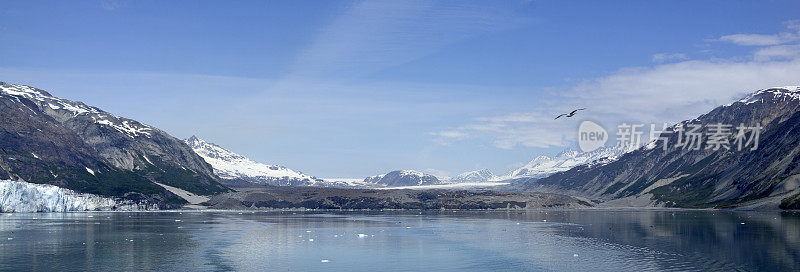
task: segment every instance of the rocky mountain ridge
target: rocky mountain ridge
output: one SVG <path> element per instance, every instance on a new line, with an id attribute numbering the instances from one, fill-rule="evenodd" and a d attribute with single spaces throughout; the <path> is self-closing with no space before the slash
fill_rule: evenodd
<path id="1" fill-rule="evenodd" d="M 183 199 L 171 193 L 154 182 L 165 184 L 196 193 L 208 195 L 227 191 L 214 174 L 212 168 L 183 142 L 158 129 L 127 118 L 117 116 L 83 103 L 54 97 L 48 92 L 28 86 L 0 82 L 0 174 L 0 178 L 34 183 L 54 185 L 80 192 L 162 204 L 167 206 L 184 203 Z"/>

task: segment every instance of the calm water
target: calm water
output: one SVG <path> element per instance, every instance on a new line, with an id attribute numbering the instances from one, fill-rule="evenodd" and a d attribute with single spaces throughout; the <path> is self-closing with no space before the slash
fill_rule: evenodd
<path id="1" fill-rule="evenodd" d="M 457 211 L 405 212 L 185 212 L 26 214 L 0 214 L 0 270 L 77 271 L 91 270 L 222 271 L 233 270 L 256 271 L 609 271 L 800 271 L 800 213 L 743 213 L 712 211 L 547 211 L 499 212 Z"/>

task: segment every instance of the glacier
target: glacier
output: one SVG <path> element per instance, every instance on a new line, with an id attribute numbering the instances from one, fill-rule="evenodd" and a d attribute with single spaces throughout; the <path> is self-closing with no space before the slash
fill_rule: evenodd
<path id="1" fill-rule="evenodd" d="M 115 199 L 103 197 L 91 194 L 85 194 L 79 193 L 52 185 L 36 184 L 20 181 L 4 180 L 0 180 L 0 212 L 58 212 L 81 211 L 110 210 L 125 208 L 131 208 L 130 205 L 120 205 Z"/>

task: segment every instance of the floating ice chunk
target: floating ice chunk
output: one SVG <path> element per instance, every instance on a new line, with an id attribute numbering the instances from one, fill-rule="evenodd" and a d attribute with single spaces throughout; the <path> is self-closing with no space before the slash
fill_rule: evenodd
<path id="1" fill-rule="evenodd" d="M 308 239 L 309 242 L 313 242 L 315 240 L 313 239 Z"/>
<path id="2" fill-rule="evenodd" d="M 368 237 L 368 235 L 364 234 L 358 234 L 357 236 L 360 238 L 364 238 Z"/>
<path id="3" fill-rule="evenodd" d="M 322 259 L 321 262 L 322 263 L 327 263 L 330 261 L 326 259 Z"/>

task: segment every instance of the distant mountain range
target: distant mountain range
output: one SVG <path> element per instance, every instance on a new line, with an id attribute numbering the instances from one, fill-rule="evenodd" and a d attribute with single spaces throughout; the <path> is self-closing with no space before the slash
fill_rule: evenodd
<path id="1" fill-rule="evenodd" d="M 591 152 L 582 152 L 571 149 L 567 149 L 561 153 L 553 157 L 541 156 L 536 157 L 525 165 L 502 176 L 498 176 L 487 169 L 478 170 L 466 172 L 450 178 L 443 178 L 441 182 L 450 183 L 471 183 L 492 182 L 511 181 L 519 179 L 531 180 L 543 178 L 551 175 L 555 173 L 566 171 L 575 167 L 588 164 L 607 163 L 616 160 L 623 154 L 632 150 L 630 147 L 611 146 L 609 147 L 603 147 Z"/>
<path id="2" fill-rule="evenodd" d="M 664 151 L 661 145 L 649 145 L 624 154 L 614 161 L 597 165 L 583 165 L 539 179 L 531 178 L 520 180 L 528 191 L 553 192 L 581 196 L 616 206 L 655 206 L 700 208 L 705 207 L 726 207 L 769 203 L 787 208 L 800 208 L 800 112 L 800 87 L 777 87 L 758 91 L 734 103 L 721 106 L 695 119 L 681 122 L 660 136 L 667 138 L 668 143 L 677 143 L 679 135 L 676 130 L 677 126 L 686 127 L 692 124 L 731 124 L 733 132 L 742 124 L 749 126 L 759 124 L 763 126 L 756 151 L 747 148 L 739 152 L 736 146 L 730 149 L 709 149 L 704 146 L 698 150 L 672 147 Z M 721 139 L 735 144 L 735 132 Z M 750 131 L 743 136 L 752 137 L 754 132 Z"/>
<path id="3" fill-rule="evenodd" d="M 212 167 L 183 142 L 158 129 L 124 117 L 120 117 L 83 103 L 55 97 L 42 90 L 27 86 L 0 82 L 0 179 L 54 185 L 81 193 L 88 193 L 150 203 L 164 207 L 168 207 L 185 203 L 183 199 L 158 184 L 165 184 L 198 194 L 211 194 L 228 191 L 214 174 Z"/>
<path id="4" fill-rule="evenodd" d="M 522 167 L 500 177 L 487 169 L 476 170 L 462 173 L 453 177 L 445 177 L 441 178 L 418 171 L 410 170 L 399 170 L 384 174 L 365 178 L 363 186 L 374 185 L 380 187 L 401 187 L 461 183 L 483 183 L 511 181 L 521 179 L 527 181 L 546 177 L 555 173 L 563 172 L 575 167 L 588 164 L 607 163 L 618 159 L 620 155 L 633 149 L 627 147 L 614 146 L 610 147 L 604 147 L 591 152 L 581 152 L 569 149 L 554 157 L 541 156 L 537 157 Z"/>
<path id="5" fill-rule="evenodd" d="M 449 183 L 471 183 L 496 181 L 500 179 L 488 170 L 481 170 L 464 173 L 455 177 L 441 180 L 438 177 L 413 170 L 397 170 L 384 174 L 368 177 L 363 180 L 325 179 L 314 177 L 282 166 L 260 163 L 226 149 L 218 145 L 203 140 L 193 135 L 185 141 L 194 151 L 213 167 L 215 174 L 219 176 L 225 184 L 239 184 L 243 183 L 279 186 L 306 186 L 352 188 L 366 188 L 399 187 L 433 185 Z"/>
<path id="6" fill-rule="evenodd" d="M 606 162 L 613 161 L 630 149 L 622 146 L 613 146 L 609 147 L 602 147 L 596 150 L 589 152 L 582 152 L 571 149 L 566 150 L 554 157 L 542 156 L 537 157 L 522 167 L 500 178 L 506 180 L 525 178 L 532 179 L 537 179 L 546 177 L 556 173 L 566 171 L 575 167 L 595 162 L 602 159 Z"/>

